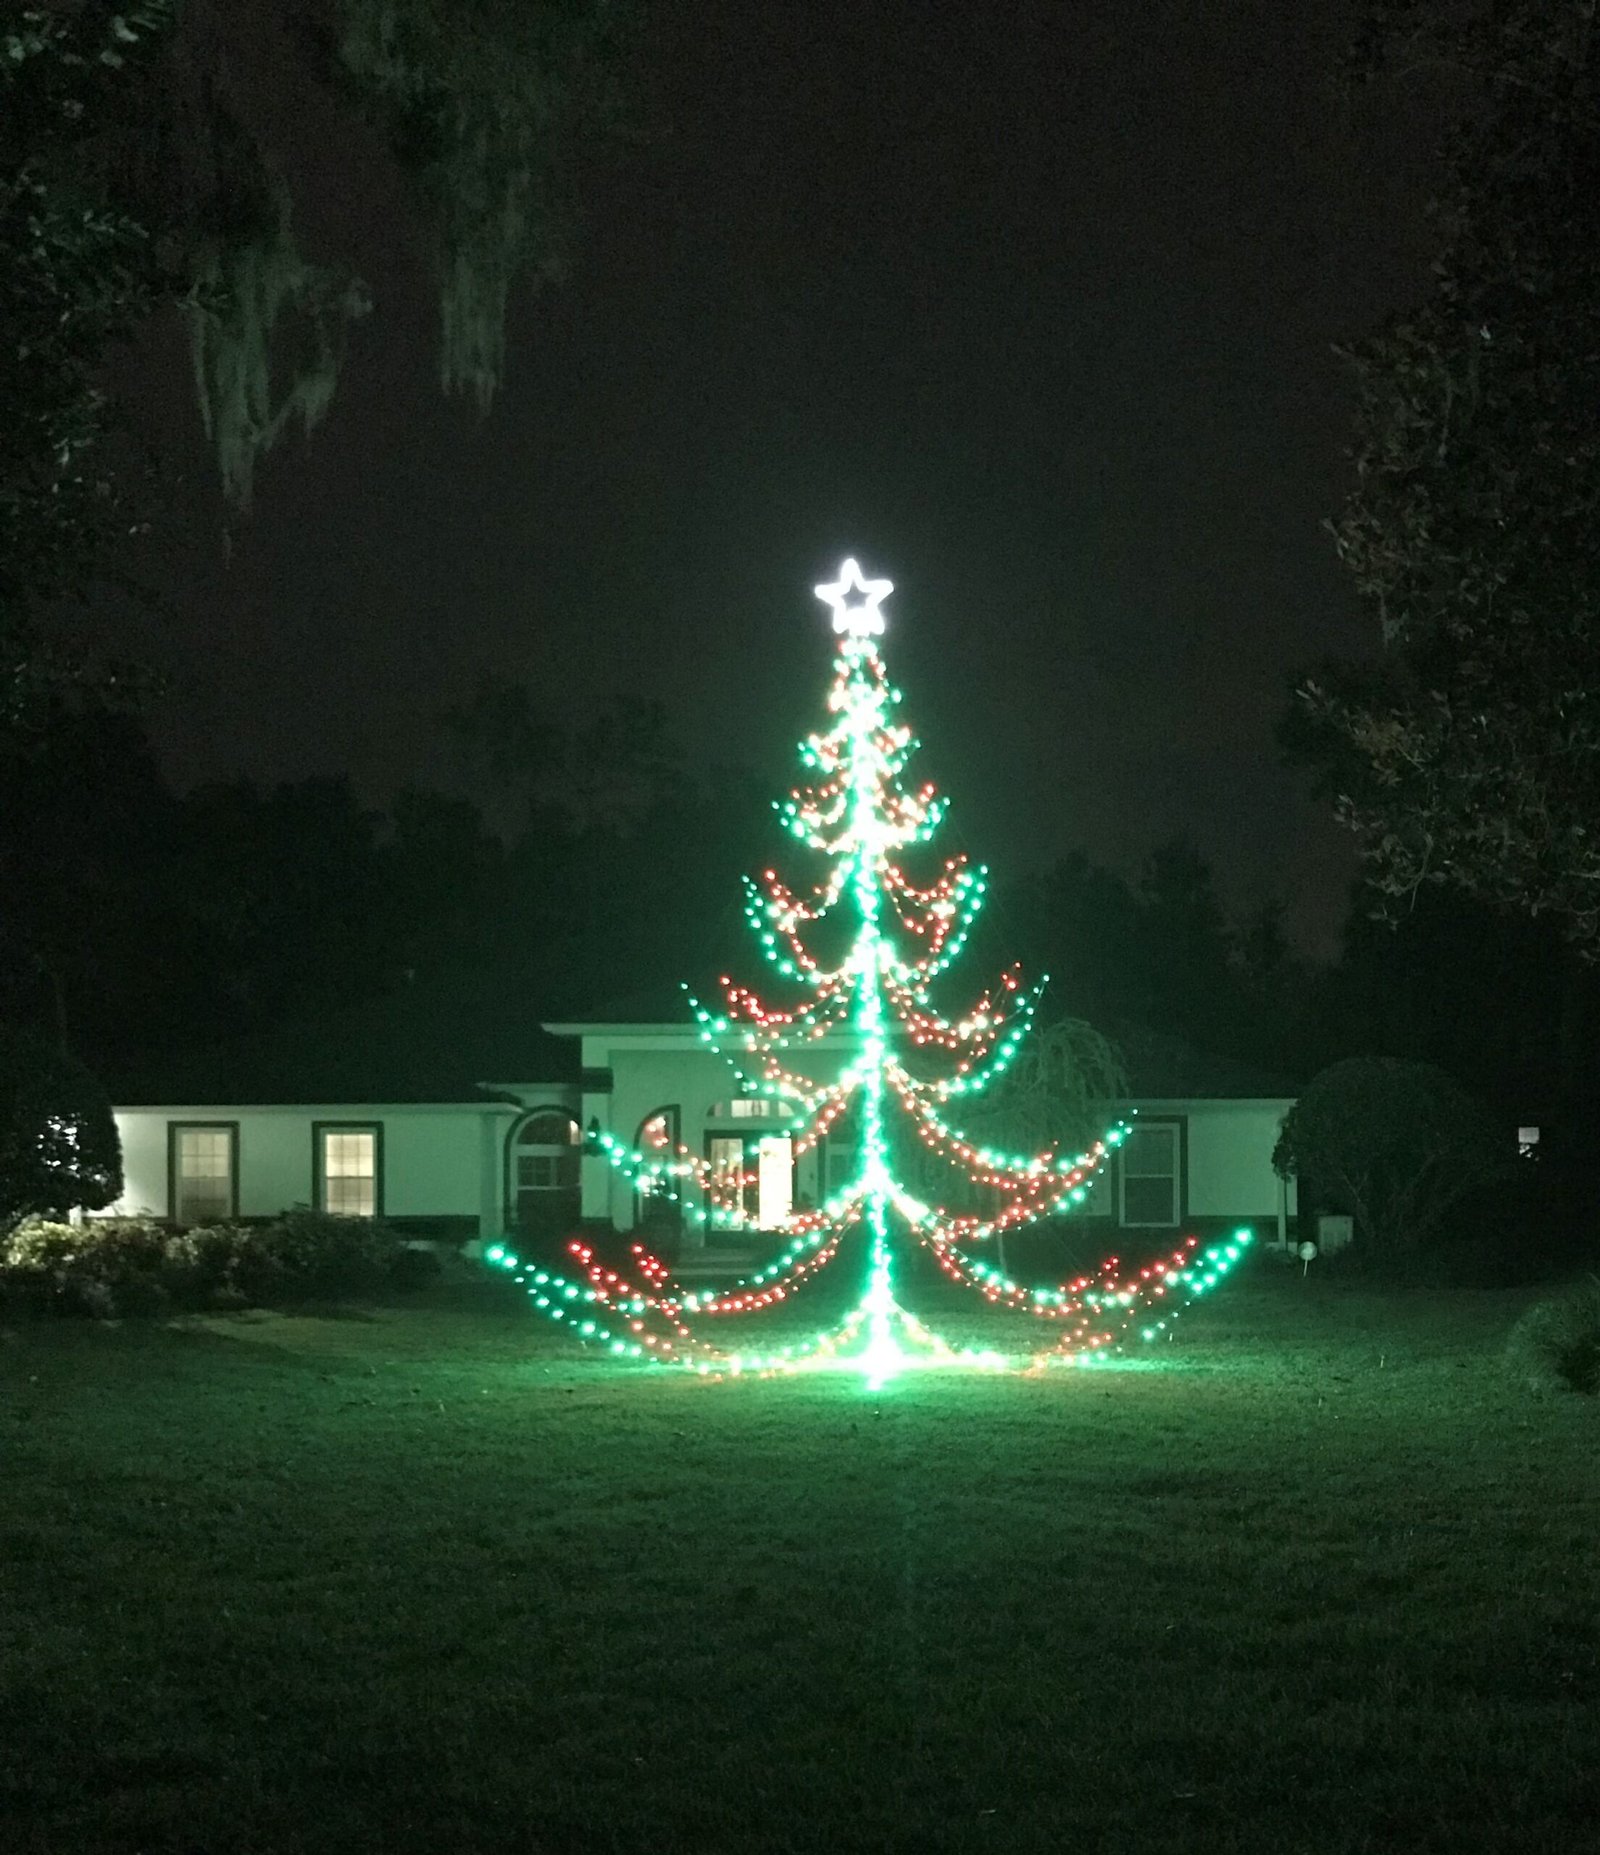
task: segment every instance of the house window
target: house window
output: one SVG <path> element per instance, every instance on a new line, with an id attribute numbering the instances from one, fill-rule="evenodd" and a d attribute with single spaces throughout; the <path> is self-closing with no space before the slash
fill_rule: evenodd
<path id="1" fill-rule="evenodd" d="M 319 1209 L 333 1215 L 376 1218 L 382 1212 L 382 1130 L 380 1124 L 344 1124 L 316 1123 L 313 1130 L 315 1161 L 315 1200 Z"/>
<path id="2" fill-rule="evenodd" d="M 169 1155 L 171 1214 L 174 1222 L 186 1226 L 199 1225 L 235 1217 L 238 1209 L 238 1123 L 172 1123 L 169 1128 Z"/>
<path id="3" fill-rule="evenodd" d="M 563 1112 L 537 1114 L 524 1124 L 516 1137 L 516 1183 L 519 1191 L 552 1191 L 577 1187 L 580 1181 L 578 1168 L 582 1135 L 577 1121 Z"/>
<path id="4" fill-rule="evenodd" d="M 534 1111 L 513 1133 L 510 1148 L 510 1179 L 515 1220 L 524 1231 L 549 1233 L 575 1220 L 579 1212 L 582 1133 L 578 1121 L 564 1110 L 548 1109 Z"/>
<path id="5" fill-rule="evenodd" d="M 1141 1122 L 1132 1129 L 1120 1148 L 1120 1221 L 1124 1227 L 1173 1228 L 1180 1220 L 1180 1128 L 1176 1122 Z"/>
<path id="6" fill-rule="evenodd" d="M 734 1097 L 726 1102 L 717 1104 L 709 1111 L 712 1120 L 733 1120 L 787 1118 L 792 1112 L 791 1104 L 776 1097 L 760 1096 Z"/>
<path id="7" fill-rule="evenodd" d="M 647 1160 L 674 1160 L 679 1139 L 680 1109 L 675 1105 L 669 1105 L 656 1110 L 642 1120 L 638 1129 L 635 1142 L 636 1150 Z"/>
<path id="8" fill-rule="evenodd" d="M 672 1104 L 655 1110 L 641 1121 L 635 1139 L 635 1148 L 646 1161 L 674 1162 L 678 1159 L 681 1114 L 678 1105 Z M 670 1174 L 657 1179 L 642 1173 L 636 1182 L 634 1224 L 675 1222 L 679 1213 L 677 1194 L 681 1181 Z"/>

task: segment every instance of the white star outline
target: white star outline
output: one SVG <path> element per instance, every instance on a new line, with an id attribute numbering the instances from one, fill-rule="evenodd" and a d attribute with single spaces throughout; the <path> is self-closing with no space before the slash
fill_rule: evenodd
<path id="1" fill-rule="evenodd" d="M 854 558 L 847 558 L 841 565 L 839 578 L 834 582 L 814 587 L 815 596 L 833 609 L 833 629 L 838 633 L 860 638 L 882 635 L 885 629 L 885 619 L 880 604 L 893 590 L 893 583 L 887 579 L 869 580 L 863 578 L 860 567 Z M 852 605 L 847 603 L 851 593 L 863 594 L 863 602 Z"/>

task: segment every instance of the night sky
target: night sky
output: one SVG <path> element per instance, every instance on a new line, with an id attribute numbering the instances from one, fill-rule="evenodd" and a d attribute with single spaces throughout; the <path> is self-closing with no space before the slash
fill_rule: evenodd
<path id="1" fill-rule="evenodd" d="M 445 780 L 450 762 L 434 718 L 492 667 L 533 681 L 551 714 L 588 715 L 611 689 L 666 696 L 701 758 L 749 762 L 787 786 L 794 738 L 816 721 L 832 634 L 809 589 L 848 552 L 896 583 L 885 650 L 965 844 L 1003 879 L 1074 847 L 1131 872 L 1159 837 L 1189 830 L 1238 904 L 1276 889 L 1306 945 L 1330 947 L 1354 865 L 1347 841 L 1279 762 L 1272 734 L 1294 668 L 1371 644 L 1321 524 L 1342 496 L 1351 391 L 1332 349 L 1419 292 L 1426 264 L 1427 97 L 1388 87 L 1352 108 L 1333 81 L 1355 8 L 1329 0 L 1102 0 L 1083 5 L 643 3 L 623 82 L 638 133 L 574 164 L 578 216 L 567 282 L 516 303 L 505 389 L 486 421 L 437 391 L 434 295 L 420 223 L 382 153 L 286 66 L 272 106 L 286 128 L 304 244 L 366 275 L 377 296 L 324 427 L 272 455 L 231 544 L 189 391 L 183 337 L 170 326 L 143 353 L 134 396 L 172 475 L 149 570 L 172 608 L 161 621 L 120 621 L 118 639 L 171 677 L 149 720 L 175 779 L 347 771 L 376 799 L 406 779 Z"/>

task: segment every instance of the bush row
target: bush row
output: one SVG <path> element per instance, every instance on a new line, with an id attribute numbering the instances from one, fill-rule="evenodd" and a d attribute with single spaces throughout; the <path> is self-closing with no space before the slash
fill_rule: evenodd
<path id="1" fill-rule="evenodd" d="M 95 1316 L 156 1315 L 175 1310 L 221 1309 L 367 1295 L 386 1288 L 419 1286 L 439 1270 L 432 1252 L 407 1249 L 389 1227 L 376 1220 L 333 1216 L 301 1207 L 264 1224 L 220 1224 L 175 1232 L 147 1219 L 88 1219 L 78 1225 L 28 1220 L 0 1239 L 0 1308 Z"/>

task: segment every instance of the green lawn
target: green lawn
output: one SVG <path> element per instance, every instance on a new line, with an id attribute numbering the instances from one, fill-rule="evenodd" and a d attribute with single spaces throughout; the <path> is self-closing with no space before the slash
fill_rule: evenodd
<path id="1" fill-rule="evenodd" d="M 841 1378 L 711 1384 L 576 1354 L 501 1281 L 350 1319 L 260 1316 L 150 1326 L 12 1325 L 0 1343 L 0 1844 L 10 1855 L 133 1851 L 780 1851 L 1578 1851 L 1600 1818 L 1600 1463 L 1596 1400 L 1526 1398 L 1499 1375 L 1496 1353 L 1525 1296 L 1362 1293 L 1255 1263 L 1140 1366 L 1017 1378 L 927 1375 L 873 1396 Z"/>

